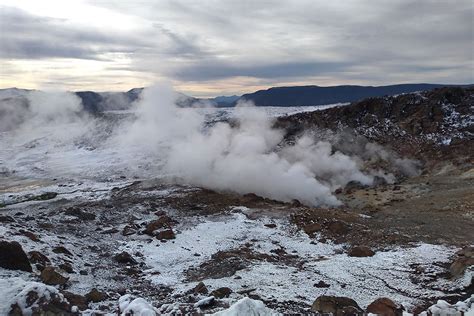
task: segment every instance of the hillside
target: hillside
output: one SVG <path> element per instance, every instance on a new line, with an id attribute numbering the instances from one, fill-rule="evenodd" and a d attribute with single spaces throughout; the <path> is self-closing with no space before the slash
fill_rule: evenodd
<path id="1" fill-rule="evenodd" d="M 367 86 L 347 85 L 323 87 L 317 86 L 274 87 L 266 90 L 260 90 L 253 93 L 245 94 L 238 100 L 244 100 L 251 101 L 257 106 L 307 106 L 340 103 L 359 101 L 365 98 L 399 94 L 420 91 L 430 90 L 446 85 L 434 84 L 399 84 L 399 85 L 377 86 Z"/>

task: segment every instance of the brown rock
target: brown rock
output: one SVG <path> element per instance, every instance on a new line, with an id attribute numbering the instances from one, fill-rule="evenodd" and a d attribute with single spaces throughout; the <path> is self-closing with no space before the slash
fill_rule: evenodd
<path id="1" fill-rule="evenodd" d="M 53 267 L 45 267 L 42 271 L 40 277 L 43 283 L 50 285 L 63 285 L 67 283 L 68 279 L 57 272 L 55 270 Z"/>
<path id="2" fill-rule="evenodd" d="M 172 229 L 168 229 L 166 230 L 160 231 L 156 236 L 157 239 L 162 240 L 174 239 L 175 237 L 175 235 Z"/>
<path id="3" fill-rule="evenodd" d="M 69 302 L 71 306 L 76 306 L 80 309 L 78 310 L 84 310 L 88 308 L 88 304 L 87 300 L 84 296 L 66 291 L 63 291 L 61 292 L 68 301 Z"/>
<path id="4" fill-rule="evenodd" d="M 10 242 L 6 241 L 0 241 L 0 267 L 11 270 L 20 270 L 28 272 L 32 272 L 32 268 L 26 254 L 19 243 L 15 241 Z"/>
<path id="5" fill-rule="evenodd" d="M 87 296 L 85 296 L 88 302 L 94 302 L 96 303 L 105 300 L 107 297 L 107 295 L 103 292 L 100 291 L 95 288 L 93 288 L 90 292 L 85 295 Z"/>
<path id="6" fill-rule="evenodd" d="M 271 223 L 264 224 L 265 227 L 270 228 L 275 228 L 278 226 L 276 224 L 272 223 Z"/>
<path id="7" fill-rule="evenodd" d="M 137 227 L 134 226 L 136 225 L 127 225 L 123 228 L 122 233 L 122 235 L 125 236 L 127 236 L 135 234 L 137 231 Z"/>
<path id="8" fill-rule="evenodd" d="M 220 299 L 220 298 L 229 297 L 229 296 L 232 292 L 232 290 L 230 288 L 226 287 L 221 287 L 211 292 L 210 295 Z"/>
<path id="9" fill-rule="evenodd" d="M 163 215 L 158 218 L 158 219 L 151 222 L 147 224 L 146 228 L 143 233 L 153 236 L 155 231 L 160 229 L 167 228 L 171 228 L 172 226 L 173 221 L 169 216 Z"/>
<path id="10" fill-rule="evenodd" d="M 73 268 L 71 264 L 67 262 L 65 262 L 59 265 L 60 270 L 61 269 L 68 273 L 74 273 L 74 272 Z"/>
<path id="11" fill-rule="evenodd" d="M 474 258 L 464 257 L 458 257 L 460 258 L 456 258 L 449 268 L 451 276 L 454 278 L 457 278 L 463 275 L 467 267 L 474 265 Z"/>
<path id="12" fill-rule="evenodd" d="M 375 253 L 371 248 L 364 246 L 356 246 L 351 248 L 350 248 L 348 252 L 348 256 L 353 257 L 370 257 L 376 254 Z"/>
<path id="13" fill-rule="evenodd" d="M 350 230 L 350 226 L 347 224 L 341 221 L 334 221 L 330 223 L 329 222 L 328 228 L 327 226 L 329 232 L 336 235 L 342 235 L 347 234 Z"/>
<path id="14" fill-rule="evenodd" d="M 41 240 L 32 232 L 24 230 L 20 230 L 19 233 L 25 236 L 31 240 L 37 242 Z"/>
<path id="15" fill-rule="evenodd" d="M 44 265 L 44 266 L 50 263 L 50 261 L 45 255 L 38 251 L 32 251 L 28 253 L 30 260 L 33 263 L 38 263 Z"/>
<path id="16" fill-rule="evenodd" d="M 355 301 L 351 299 L 346 297 L 326 296 L 321 296 L 316 299 L 312 305 L 311 310 L 319 313 L 326 314 L 331 313 L 336 316 L 351 315 L 362 315 L 362 310 Z"/>
<path id="17" fill-rule="evenodd" d="M 367 313 L 371 313 L 379 315 L 388 316 L 402 316 L 403 314 L 403 307 L 399 304 L 397 304 L 391 300 L 387 298 L 378 298 L 367 307 Z"/>
<path id="18" fill-rule="evenodd" d="M 318 223 L 311 223 L 313 224 L 309 224 L 303 227 L 303 230 L 306 234 L 311 235 L 315 233 L 316 232 L 320 231 L 322 229 L 322 225 Z"/>
<path id="19" fill-rule="evenodd" d="M 114 260 L 119 263 L 126 264 L 136 264 L 138 263 L 130 254 L 126 252 L 122 252 L 114 256 Z"/>
<path id="20" fill-rule="evenodd" d="M 72 253 L 64 247 L 62 246 L 58 246 L 52 249 L 53 252 L 59 254 L 65 254 L 71 256 L 72 256 Z"/>
<path id="21" fill-rule="evenodd" d="M 193 290 L 194 293 L 206 294 L 208 293 L 208 289 L 207 288 L 203 282 L 199 282 L 195 288 Z"/>

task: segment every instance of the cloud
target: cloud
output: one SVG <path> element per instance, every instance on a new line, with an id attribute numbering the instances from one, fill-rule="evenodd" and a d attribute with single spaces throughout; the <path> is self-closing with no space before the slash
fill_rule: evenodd
<path id="1" fill-rule="evenodd" d="M 460 0 L 455 3 L 445 1 L 385 0 L 374 2 L 369 0 L 327 1 L 300 0 L 296 1 L 151 1 L 145 0 L 140 2 L 126 1 L 113 2 L 103 1 L 90 1 L 83 3 L 84 13 L 90 16 L 97 14 L 98 25 L 81 25 L 81 14 L 74 20 L 69 20 L 40 16 L 13 8 L 2 8 L 0 23 L 0 58 L 12 60 L 68 58 L 94 60 L 109 63 L 101 68 L 105 77 L 113 76 L 118 68 L 146 81 L 156 77 L 167 77 L 179 87 L 192 84 L 197 89 L 208 90 L 211 83 L 237 81 L 241 78 L 251 78 L 262 83 L 335 84 L 383 84 L 415 81 L 449 83 L 466 83 L 474 81 L 472 59 L 474 55 L 472 19 L 474 11 L 471 0 Z M 127 17 L 137 23 L 133 29 L 117 28 L 117 21 L 99 20 L 104 9 Z M 246 91 L 245 81 L 242 85 L 236 92 L 233 82 L 231 94 Z M 97 77 L 91 76 L 89 80 L 90 89 L 94 89 L 94 82 L 100 84 Z"/>

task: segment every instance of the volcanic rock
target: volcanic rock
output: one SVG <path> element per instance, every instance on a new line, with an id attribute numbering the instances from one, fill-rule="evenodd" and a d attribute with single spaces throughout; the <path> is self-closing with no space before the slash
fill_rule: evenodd
<path id="1" fill-rule="evenodd" d="M 167 228 L 171 228 L 172 226 L 173 221 L 169 216 L 163 215 L 158 218 L 158 219 L 151 222 L 147 224 L 146 228 L 143 233 L 153 236 L 155 231 L 160 229 Z"/>
<path id="2" fill-rule="evenodd" d="M 83 296 L 78 294 L 72 293 L 67 291 L 63 291 L 61 292 L 71 305 L 72 306 L 76 306 L 80 309 L 78 310 L 84 310 L 88 308 L 88 303 L 86 297 Z"/>
<path id="3" fill-rule="evenodd" d="M 160 231 L 156 236 L 157 239 L 162 240 L 166 240 L 173 239 L 175 238 L 175 234 L 172 229 L 168 229 L 166 230 Z"/>
<path id="4" fill-rule="evenodd" d="M 107 295 L 103 292 L 100 291 L 95 288 L 93 288 L 90 292 L 85 295 L 87 296 L 85 296 L 88 302 L 94 302 L 96 303 L 105 300 L 107 297 Z"/>
<path id="5" fill-rule="evenodd" d="M 10 242 L 6 241 L 0 241 L 0 267 L 11 270 L 20 270 L 28 272 L 32 272 L 32 268 L 26 254 L 19 243 L 15 241 Z"/>
<path id="6" fill-rule="evenodd" d="M 370 304 L 367 308 L 366 312 L 369 313 L 380 315 L 389 316 L 402 316 L 403 314 L 403 307 L 399 304 L 397 304 L 391 300 L 387 298 L 378 298 Z"/>
<path id="7" fill-rule="evenodd" d="M 128 253 L 124 251 L 114 256 L 114 260 L 119 263 L 126 264 L 137 264 L 138 262 Z"/>
<path id="8" fill-rule="evenodd" d="M 208 289 L 207 288 L 203 282 L 199 282 L 195 288 L 194 287 L 193 292 L 202 294 L 206 294 L 208 293 Z"/>
<path id="9" fill-rule="evenodd" d="M 376 254 L 375 253 L 371 248 L 364 246 L 356 246 L 351 248 L 350 248 L 348 252 L 348 256 L 353 257 L 370 257 Z"/>
<path id="10" fill-rule="evenodd" d="M 335 235 L 342 235 L 347 234 L 350 230 L 350 226 L 346 223 L 341 221 L 337 221 L 337 220 L 329 223 L 327 228 L 329 232 Z"/>
<path id="11" fill-rule="evenodd" d="M 311 310 L 319 313 L 326 314 L 331 313 L 336 316 L 351 315 L 362 315 L 362 310 L 355 301 L 351 299 L 346 297 L 326 296 L 321 296 L 316 299 L 312 305 Z"/>
<path id="12" fill-rule="evenodd" d="M 229 295 L 233 292 L 230 288 L 226 287 L 221 287 L 211 292 L 210 295 L 220 299 L 225 297 L 229 297 Z"/>
<path id="13" fill-rule="evenodd" d="M 40 277 L 43 283 L 50 285 L 63 285 L 67 283 L 68 279 L 57 272 L 54 268 L 49 266 L 50 267 L 45 267 L 42 271 Z"/>

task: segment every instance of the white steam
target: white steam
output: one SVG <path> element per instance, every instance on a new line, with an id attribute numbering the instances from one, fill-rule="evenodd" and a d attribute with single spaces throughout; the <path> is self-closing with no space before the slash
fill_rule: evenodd
<path id="1" fill-rule="evenodd" d="M 75 94 L 64 92 L 39 92 L 31 91 L 24 97 L 29 103 L 18 108 L 17 114 L 13 111 L 15 103 L 8 103 L 4 110 L 19 124 L 13 129 L 0 134 L 0 169 L 27 177 L 34 176 L 74 179 L 91 178 L 106 182 L 120 177 L 163 178 L 179 183 L 200 186 L 216 190 L 237 192 L 241 194 L 252 193 L 265 197 L 282 201 L 298 200 L 309 205 L 340 205 L 333 192 L 351 181 L 357 181 L 365 185 L 372 185 L 374 176 L 383 176 L 388 182 L 394 179 L 393 175 L 384 173 L 380 168 L 362 171 L 372 159 L 386 161 L 409 174 L 416 174 L 417 168 L 408 160 L 400 159 L 374 144 L 365 144 L 360 149 L 356 143 L 347 151 L 350 146 L 339 146 L 341 151 L 336 151 L 329 141 L 323 141 L 316 135 L 306 135 L 289 144 L 284 138 L 284 131 L 273 128 L 274 121 L 265 111 L 246 103 L 240 104 L 232 111 L 236 120 L 211 124 L 202 109 L 180 107 L 175 105 L 181 96 L 166 84 L 159 84 L 143 91 L 131 114 L 106 114 L 95 118 L 85 114 L 79 98 Z"/>
<path id="2" fill-rule="evenodd" d="M 250 193 L 282 201 L 298 200 L 309 205 L 336 205 L 340 203 L 331 192 L 353 180 L 366 184 L 372 184 L 372 178 L 361 173 L 355 160 L 339 152 L 332 152 L 331 144 L 326 142 L 315 142 L 309 137 L 303 137 L 295 145 L 282 147 L 283 131 L 272 128 L 273 123 L 264 112 L 248 104 L 239 104 L 236 111 L 237 126 L 232 126 L 228 123 L 218 123 L 205 129 L 205 117 L 195 110 L 179 108 L 174 104 L 175 96 L 170 87 L 162 84 L 146 89 L 137 106 L 137 119 L 128 129 L 125 147 L 137 146 L 148 152 L 154 152 L 161 155 L 163 163 L 163 171 L 171 175 L 177 182 L 201 186 L 217 190 L 228 190 L 243 194 Z"/>

